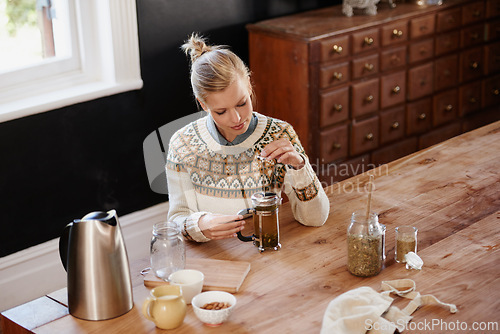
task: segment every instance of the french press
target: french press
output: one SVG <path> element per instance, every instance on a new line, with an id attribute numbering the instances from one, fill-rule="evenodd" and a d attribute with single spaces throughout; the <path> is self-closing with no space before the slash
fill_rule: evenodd
<path id="1" fill-rule="evenodd" d="M 252 208 L 243 209 L 237 213 L 243 215 L 244 219 L 253 216 L 254 232 L 253 236 L 243 236 L 240 231 L 237 234 L 239 240 L 246 242 L 253 241 L 255 246 L 258 247 L 259 252 L 263 252 L 267 249 L 276 250 L 280 249 L 281 245 L 280 242 L 279 229 L 278 208 L 282 200 L 275 192 L 257 192 L 251 196 Z"/>

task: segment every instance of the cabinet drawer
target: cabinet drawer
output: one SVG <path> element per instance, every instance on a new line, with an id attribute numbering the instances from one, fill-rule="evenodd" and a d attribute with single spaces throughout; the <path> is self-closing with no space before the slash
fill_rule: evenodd
<path id="1" fill-rule="evenodd" d="M 404 21 L 399 21 L 387 23 L 386 25 L 382 27 L 381 31 L 382 45 L 387 46 L 398 43 L 408 40 L 408 23 L 405 19 Z"/>
<path id="2" fill-rule="evenodd" d="M 349 87 L 345 87 L 333 91 L 321 94 L 320 99 L 320 127 L 324 127 L 344 120 L 348 118 L 349 106 Z"/>
<path id="3" fill-rule="evenodd" d="M 435 61 L 435 70 L 434 87 L 436 91 L 455 86 L 458 80 L 458 55 L 451 55 L 444 57 L 440 58 Z"/>
<path id="4" fill-rule="evenodd" d="M 356 117 L 362 115 L 372 112 L 378 111 L 379 97 L 379 79 L 373 79 L 366 81 L 362 82 L 352 85 L 352 98 L 351 102 L 352 110 L 352 117 Z"/>
<path id="5" fill-rule="evenodd" d="M 487 0 L 486 5 L 486 17 L 489 18 L 500 16 L 500 2 L 497 0 Z"/>
<path id="6" fill-rule="evenodd" d="M 406 121 L 407 119 L 406 128 L 407 134 L 411 135 L 427 131 L 431 126 L 432 104 L 431 97 L 411 103 L 407 104 L 406 111 Z"/>
<path id="7" fill-rule="evenodd" d="M 500 105 L 500 76 L 497 76 L 486 79 L 483 84 L 483 95 L 484 107 L 487 107 L 495 105 L 496 106 Z"/>
<path id="8" fill-rule="evenodd" d="M 462 132 L 468 132 L 472 130 L 500 120 L 500 115 L 497 108 L 491 108 L 484 111 L 477 112 L 467 116 L 462 124 Z"/>
<path id="9" fill-rule="evenodd" d="M 460 34 L 457 30 L 453 32 L 437 36 L 436 39 L 435 52 L 437 57 L 438 56 L 455 51 L 459 49 L 460 41 Z"/>
<path id="10" fill-rule="evenodd" d="M 320 72 L 320 88 L 324 88 L 331 87 L 350 81 L 349 72 L 349 62 L 344 62 L 346 63 L 337 64 L 330 66 L 321 67 Z"/>
<path id="11" fill-rule="evenodd" d="M 500 20 L 496 20 L 498 21 L 493 21 L 486 24 L 486 41 L 490 41 L 498 39 L 500 39 Z"/>
<path id="12" fill-rule="evenodd" d="M 461 8 L 454 8 L 456 9 L 452 9 L 440 12 L 437 15 L 437 26 L 436 28 L 437 32 L 442 32 L 450 30 L 459 27 L 461 19 Z"/>
<path id="13" fill-rule="evenodd" d="M 379 41 L 379 33 L 378 28 L 372 28 L 374 29 L 369 29 L 358 32 L 352 34 L 353 52 L 354 55 L 358 54 L 358 53 L 370 50 L 376 50 L 379 46 L 380 42 Z"/>
<path id="14" fill-rule="evenodd" d="M 490 74 L 494 72 L 500 71 L 500 42 L 498 42 L 486 46 L 485 49 L 486 60 L 485 63 L 486 67 L 485 72 L 486 74 Z"/>
<path id="15" fill-rule="evenodd" d="M 404 135 L 405 113 L 404 107 L 400 107 L 385 111 L 380 114 L 380 143 L 383 144 L 402 138 Z"/>
<path id="16" fill-rule="evenodd" d="M 434 106 L 433 115 L 433 125 L 437 126 L 456 119 L 458 102 L 457 92 L 456 88 L 436 95 L 433 98 L 433 108 Z"/>
<path id="17" fill-rule="evenodd" d="M 405 101 L 406 91 L 406 76 L 404 71 L 400 71 L 392 74 L 381 77 L 381 82 L 380 86 L 381 94 L 381 101 L 380 105 L 382 109 L 391 106 L 396 105 Z"/>
<path id="18" fill-rule="evenodd" d="M 462 51 L 460 58 L 460 80 L 462 83 L 473 79 L 479 78 L 482 74 L 484 65 L 483 62 L 483 51 L 482 47 L 478 47 L 473 49 Z"/>
<path id="19" fill-rule="evenodd" d="M 348 56 L 350 48 L 349 41 L 349 36 L 348 35 L 340 37 L 325 40 L 320 42 L 320 61 L 323 62 L 339 59 L 341 59 Z"/>
<path id="20" fill-rule="evenodd" d="M 428 15 L 420 17 L 410 20 L 410 30 L 411 38 L 414 39 L 434 33 L 435 29 L 435 19 L 434 15 Z"/>
<path id="21" fill-rule="evenodd" d="M 374 74 L 379 73 L 379 61 L 378 54 L 374 54 L 368 56 L 353 60 L 352 63 L 353 79 L 357 79 Z"/>
<path id="22" fill-rule="evenodd" d="M 395 160 L 408 155 L 416 151 L 418 146 L 417 140 L 416 136 L 408 139 L 395 143 L 389 146 L 385 147 L 373 152 L 372 157 L 372 163 L 376 166 L 378 166 Z"/>
<path id="23" fill-rule="evenodd" d="M 481 81 L 477 81 L 466 85 L 459 88 L 459 113 L 461 117 L 469 113 L 475 112 L 481 109 L 481 89 L 482 85 Z"/>
<path id="24" fill-rule="evenodd" d="M 432 39 L 427 39 L 425 40 L 420 42 L 412 43 L 409 48 L 409 62 L 412 63 L 428 59 L 432 57 L 434 53 L 434 40 Z"/>
<path id="25" fill-rule="evenodd" d="M 431 94 L 433 91 L 433 63 L 429 63 L 413 68 L 408 71 L 408 97 L 411 101 L 427 95 Z"/>
<path id="26" fill-rule="evenodd" d="M 465 25 L 472 23 L 477 22 L 481 20 L 485 17 L 485 11 L 484 2 L 482 1 L 474 1 L 469 4 L 463 6 L 462 11 L 462 24 Z"/>
<path id="27" fill-rule="evenodd" d="M 325 164 L 322 166 L 318 176 L 321 182 L 329 185 L 346 179 L 364 172 L 374 167 L 370 163 L 370 157 L 368 153 L 350 160 L 344 161 L 338 164 Z"/>
<path id="28" fill-rule="evenodd" d="M 350 149 L 351 155 L 355 155 L 377 148 L 378 146 L 379 135 L 378 130 L 379 126 L 378 125 L 379 120 L 378 116 L 377 116 L 359 122 L 353 121 L 352 125 L 351 138 L 351 144 Z"/>
<path id="29" fill-rule="evenodd" d="M 485 26 L 482 24 L 478 25 L 476 25 L 471 27 L 465 28 L 461 30 L 461 46 L 464 47 L 468 47 L 477 45 L 483 42 L 484 38 L 485 30 Z"/>
<path id="30" fill-rule="evenodd" d="M 456 122 L 458 123 L 453 123 L 448 125 L 432 131 L 423 135 L 419 139 L 419 148 L 420 150 L 439 143 L 456 136 L 461 133 L 461 128 L 460 123 Z"/>
<path id="31" fill-rule="evenodd" d="M 381 70 L 384 71 L 405 65 L 406 63 L 406 47 L 401 47 L 397 48 L 394 48 L 382 51 L 380 63 L 381 63 Z"/>
<path id="32" fill-rule="evenodd" d="M 348 153 L 348 124 L 323 131 L 321 131 L 320 136 L 320 161 L 329 162 L 339 159 L 347 157 Z"/>

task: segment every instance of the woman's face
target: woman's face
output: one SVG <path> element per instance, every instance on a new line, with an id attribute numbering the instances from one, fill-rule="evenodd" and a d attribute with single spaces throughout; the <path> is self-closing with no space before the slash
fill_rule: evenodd
<path id="1" fill-rule="evenodd" d="M 251 100 L 249 85 L 245 80 L 237 79 L 223 91 L 210 93 L 206 98 L 204 103 L 200 102 L 203 109 L 210 113 L 220 133 L 231 143 L 237 137 L 235 136 L 245 133 L 249 126 L 252 116 L 253 108 Z"/>

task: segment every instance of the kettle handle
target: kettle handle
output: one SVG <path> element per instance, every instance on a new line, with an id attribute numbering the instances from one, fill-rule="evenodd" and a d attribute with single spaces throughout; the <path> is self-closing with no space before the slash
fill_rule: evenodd
<path id="1" fill-rule="evenodd" d="M 237 214 L 243 216 L 243 219 L 246 219 L 252 216 L 253 214 L 253 209 L 249 208 L 247 208 L 239 211 Z M 254 235 L 250 236 L 243 236 L 241 233 L 241 231 L 238 231 L 237 234 L 238 239 L 244 242 L 249 242 L 254 240 Z"/>
<path id="2" fill-rule="evenodd" d="M 73 221 L 72 223 L 67 224 L 63 231 L 61 236 L 59 240 L 59 252 L 62 264 L 63 264 L 65 270 L 67 271 L 68 250 L 69 244 L 69 237 L 71 229 L 73 225 Z"/>

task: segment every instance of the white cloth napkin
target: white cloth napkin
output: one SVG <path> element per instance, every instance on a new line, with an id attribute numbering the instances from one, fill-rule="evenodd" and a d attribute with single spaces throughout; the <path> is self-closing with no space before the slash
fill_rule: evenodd
<path id="1" fill-rule="evenodd" d="M 397 328 L 401 333 L 405 329 L 407 324 L 412 319 L 411 314 L 422 305 L 433 304 L 437 304 L 449 308 L 451 313 L 455 313 L 457 309 L 455 305 L 443 303 L 435 297 L 431 295 L 422 296 L 419 292 L 415 291 L 416 285 L 414 281 L 410 279 L 399 279 L 401 280 L 383 281 L 381 287 L 384 292 L 379 293 L 369 287 L 361 287 L 348 291 L 333 299 L 327 307 L 323 319 L 321 334 L 363 334 L 367 332 L 371 334 L 392 334 Z M 405 298 L 411 299 L 410 303 L 402 310 L 394 306 L 390 307 L 394 299 L 389 296 L 390 293 L 394 293 Z M 404 287 L 406 290 L 399 290 Z"/>

